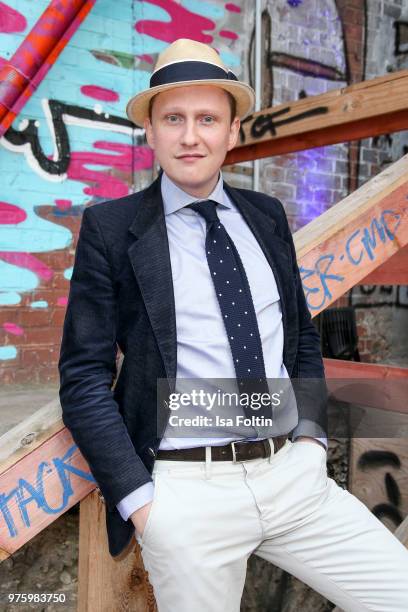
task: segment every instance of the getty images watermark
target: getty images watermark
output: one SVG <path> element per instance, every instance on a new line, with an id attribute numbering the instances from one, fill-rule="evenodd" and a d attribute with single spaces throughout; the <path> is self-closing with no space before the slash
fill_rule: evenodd
<path id="1" fill-rule="evenodd" d="M 245 380 L 243 392 L 235 379 L 163 378 L 157 379 L 157 435 L 172 438 L 223 438 L 250 438 L 271 437 L 291 432 L 299 425 L 307 436 L 341 438 L 408 438 L 408 378 L 390 377 L 385 379 L 355 378 L 268 378 L 260 385 Z"/>
<path id="2" fill-rule="evenodd" d="M 226 392 L 219 389 L 215 392 L 193 389 L 188 392 L 170 393 L 167 407 L 174 412 L 186 407 L 200 407 L 202 411 L 210 412 L 216 409 L 238 407 L 256 411 L 280 405 L 282 391 L 271 393 L 246 393 Z M 200 413 L 193 416 L 182 416 L 178 414 L 170 414 L 169 419 L 169 425 L 173 427 L 223 427 L 240 426 L 273 427 L 273 418 L 255 414 L 248 417 L 244 414 L 235 414 L 228 416 L 217 414 L 212 415 Z"/>
<path id="3" fill-rule="evenodd" d="M 290 378 L 262 379 L 235 379 L 215 378 L 209 379 L 191 378 L 166 379 L 162 378 L 157 380 L 157 432 L 161 437 L 165 430 L 167 438 L 202 438 L 206 440 L 213 438 L 269 437 L 282 434 L 292 430 L 298 422 L 298 412 L 292 384 Z"/>

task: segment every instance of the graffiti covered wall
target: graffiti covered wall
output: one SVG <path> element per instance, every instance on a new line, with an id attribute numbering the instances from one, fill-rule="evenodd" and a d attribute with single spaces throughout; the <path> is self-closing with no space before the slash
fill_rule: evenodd
<path id="1" fill-rule="evenodd" d="M 185 37 L 211 44 L 219 51 L 224 62 L 239 75 L 242 71 L 245 36 L 241 29 L 246 20 L 242 1 L 228 2 L 207 2 L 199 0 L 131 0 L 118 3 L 111 0 L 98 0 L 0 142 L 1 193 L 0 198 L 0 383 L 56 381 L 59 347 L 77 236 L 83 209 L 97 202 L 122 196 L 144 187 L 152 178 L 153 154 L 145 144 L 143 130 L 133 129 L 125 114 L 126 101 L 133 95 L 148 86 L 149 77 L 158 53 L 177 38 Z M 10 0 L 0 3 L 0 65 L 9 61 L 50 2 L 43 0 Z"/>

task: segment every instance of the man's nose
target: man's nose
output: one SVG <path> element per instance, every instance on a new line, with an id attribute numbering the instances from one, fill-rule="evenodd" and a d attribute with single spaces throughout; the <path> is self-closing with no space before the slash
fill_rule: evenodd
<path id="1" fill-rule="evenodd" d="M 184 129 L 182 135 L 182 143 L 188 146 L 194 146 L 198 141 L 198 134 L 197 127 L 196 123 L 194 119 L 186 119 L 184 125 Z"/>

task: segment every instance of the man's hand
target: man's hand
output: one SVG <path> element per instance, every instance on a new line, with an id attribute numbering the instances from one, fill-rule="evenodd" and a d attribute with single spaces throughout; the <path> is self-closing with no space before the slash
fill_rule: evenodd
<path id="1" fill-rule="evenodd" d="M 130 517 L 132 521 L 139 536 L 142 537 L 148 516 L 151 508 L 152 502 L 150 502 L 143 506 L 131 514 Z"/>
<path id="2" fill-rule="evenodd" d="M 298 436 L 294 441 L 294 442 L 303 441 L 310 441 L 320 445 L 326 450 L 326 448 L 323 443 L 320 442 L 320 441 L 313 437 L 307 436 Z"/>

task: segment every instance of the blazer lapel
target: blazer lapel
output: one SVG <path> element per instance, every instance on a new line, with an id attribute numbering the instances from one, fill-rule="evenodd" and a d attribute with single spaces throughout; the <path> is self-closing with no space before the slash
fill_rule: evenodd
<path id="1" fill-rule="evenodd" d="M 161 180 L 159 176 L 146 191 L 138 207 L 138 211 L 128 230 L 138 239 L 128 248 L 128 253 L 158 345 L 164 364 L 167 378 L 176 379 L 177 357 L 175 306 L 170 257 L 160 184 Z"/>

